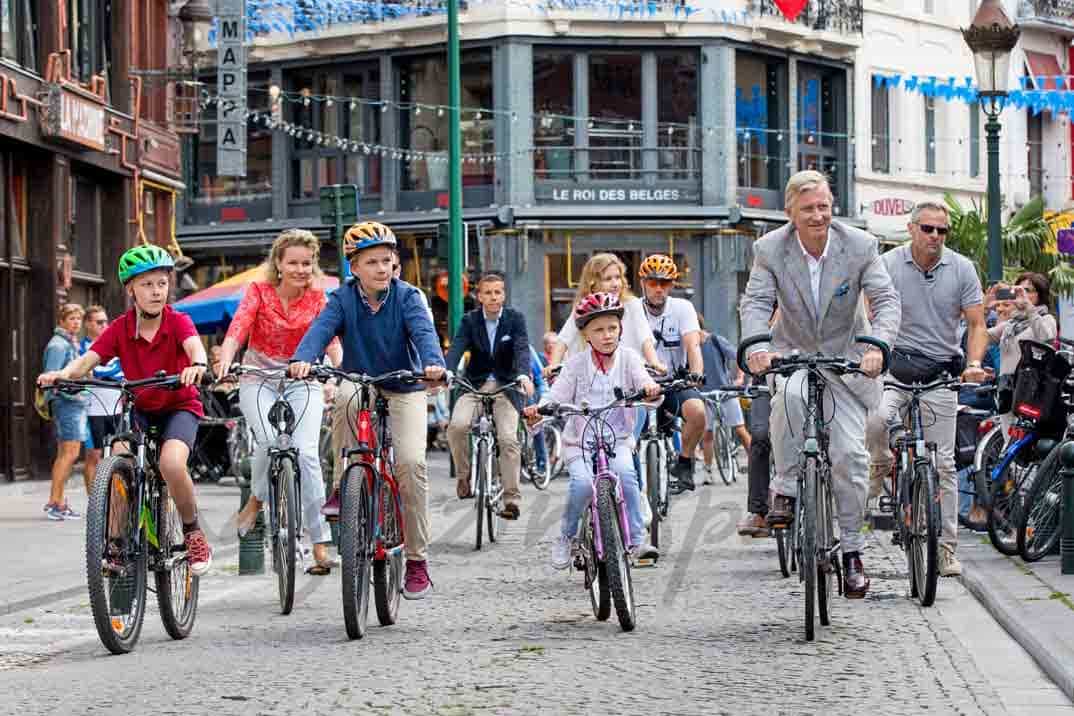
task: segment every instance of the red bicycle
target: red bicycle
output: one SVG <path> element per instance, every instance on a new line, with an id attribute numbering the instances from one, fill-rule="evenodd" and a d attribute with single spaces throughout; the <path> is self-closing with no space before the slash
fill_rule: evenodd
<path id="1" fill-rule="evenodd" d="M 357 447 L 344 450 L 336 458 L 344 460 L 344 471 L 340 487 L 341 508 L 339 513 L 343 609 L 347 635 L 352 639 L 360 639 L 366 634 L 370 589 L 372 585 L 378 620 L 382 626 L 393 625 L 397 620 L 404 570 L 404 516 L 398 484 L 395 478 L 388 402 L 376 388 L 387 383 L 416 383 L 424 380 L 424 375 L 405 370 L 395 371 L 374 378 L 318 366 L 313 372 L 320 381 L 336 378 L 353 383 L 357 389 L 351 400 L 357 402 L 353 426 Z"/>

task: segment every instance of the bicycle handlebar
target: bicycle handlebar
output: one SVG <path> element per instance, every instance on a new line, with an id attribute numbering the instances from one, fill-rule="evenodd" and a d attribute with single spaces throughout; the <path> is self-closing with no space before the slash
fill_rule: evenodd
<path id="1" fill-rule="evenodd" d="M 47 388 L 52 388 L 65 393 L 77 393 L 89 387 L 126 391 L 148 387 L 156 387 L 174 389 L 181 387 L 179 374 L 169 375 L 159 372 L 155 377 L 130 381 L 106 381 L 94 379 L 65 380 L 60 378 Z"/>
<path id="2" fill-rule="evenodd" d="M 401 370 L 393 371 L 377 376 L 370 376 L 366 374 L 351 373 L 341 370 L 324 366 L 314 366 L 309 375 L 318 381 L 324 382 L 332 378 L 339 378 L 359 385 L 370 386 L 375 386 L 390 382 L 397 381 L 407 384 L 414 384 L 428 380 L 423 373 L 419 373 L 408 370 Z"/>
<path id="3" fill-rule="evenodd" d="M 919 395 L 939 389 L 957 390 L 964 386 L 977 389 L 981 387 L 979 383 L 963 383 L 959 378 L 948 376 L 926 384 L 907 384 L 892 380 L 888 380 L 884 381 L 885 388 L 891 388 L 915 395 Z"/>
<path id="4" fill-rule="evenodd" d="M 518 378 L 490 392 L 480 390 L 474 386 L 466 379 L 460 376 L 451 376 L 448 384 L 452 387 L 458 386 L 467 394 L 472 394 L 482 398 L 493 398 L 509 390 L 513 390 L 518 391 L 520 387 L 520 381 Z"/>
<path id="5" fill-rule="evenodd" d="M 770 342 L 772 338 L 771 334 L 759 334 L 746 339 L 740 344 L 737 354 L 737 362 L 741 370 L 752 377 L 762 377 L 769 374 L 790 374 L 804 367 L 811 368 L 827 368 L 839 374 L 852 373 L 861 373 L 860 364 L 841 357 L 830 357 L 819 354 L 805 355 L 794 354 L 773 359 L 771 367 L 759 374 L 752 373 L 746 360 L 748 349 L 758 344 Z M 887 372 L 890 364 L 890 348 L 885 342 L 870 336 L 855 336 L 854 342 L 866 344 L 879 349 L 883 357 L 881 373 Z"/>

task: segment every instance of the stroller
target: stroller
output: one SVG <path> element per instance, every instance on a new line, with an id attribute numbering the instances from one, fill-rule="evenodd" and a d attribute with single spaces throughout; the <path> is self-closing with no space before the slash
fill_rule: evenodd
<path id="1" fill-rule="evenodd" d="M 188 466 L 192 479 L 197 482 L 218 482 L 226 475 L 240 480 L 248 479 L 251 442 L 245 419 L 239 407 L 238 391 L 237 387 L 224 391 L 203 387 L 200 392 L 205 416 L 199 420 L 197 438 L 188 462 Z"/>

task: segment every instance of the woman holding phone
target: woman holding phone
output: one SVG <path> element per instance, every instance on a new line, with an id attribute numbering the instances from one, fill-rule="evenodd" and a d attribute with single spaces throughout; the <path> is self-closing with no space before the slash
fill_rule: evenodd
<path id="1" fill-rule="evenodd" d="M 1047 278 L 1040 273 L 1026 272 L 1018 276 L 1013 286 L 998 282 L 989 290 L 987 301 L 989 305 L 995 304 L 1002 319 L 987 331 L 991 341 L 1000 345 L 1000 375 L 1014 374 L 1020 359 L 1020 341 L 1028 339 L 1044 343 L 1053 343 L 1057 336 L 1057 321 L 1050 311 L 1051 299 L 1050 284 Z"/>

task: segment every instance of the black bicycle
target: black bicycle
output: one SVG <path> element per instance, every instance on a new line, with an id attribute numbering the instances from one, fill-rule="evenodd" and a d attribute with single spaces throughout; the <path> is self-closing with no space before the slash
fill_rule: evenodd
<path id="1" fill-rule="evenodd" d="M 815 621 L 818 615 L 822 626 L 829 626 L 833 575 L 837 582 L 838 591 L 842 594 L 842 568 L 838 556 L 841 549 L 836 507 L 831 484 L 831 465 L 828 448 L 828 433 L 823 408 L 823 393 L 827 384 L 826 371 L 835 375 L 862 374 L 860 364 L 838 357 L 830 357 L 819 354 L 801 355 L 796 352 L 788 356 L 774 359 L 769 369 L 758 374 L 753 374 L 746 362 L 747 350 L 757 344 L 771 342 L 771 335 L 765 334 L 751 337 L 740 344 L 737 359 L 740 368 L 752 377 L 762 377 L 772 374 L 788 377 L 800 371 L 806 371 L 807 395 L 801 464 L 797 472 L 798 495 L 794 523 L 794 547 L 800 580 L 805 581 L 805 632 L 807 641 L 815 639 Z M 886 372 L 889 361 L 889 350 L 887 344 L 873 337 L 857 336 L 854 341 L 879 348 L 883 354 L 882 371 Z"/>
<path id="2" fill-rule="evenodd" d="M 271 387 L 277 396 L 266 415 L 259 415 L 262 433 L 268 440 L 268 499 L 265 504 L 268 511 L 268 528 L 272 546 L 273 571 L 276 572 L 281 613 L 287 615 L 293 610 L 299 543 L 303 528 L 302 513 L 301 474 L 298 449 L 294 442 L 294 433 L 305 414 L 297 416 L 287 397 L 288 391 L 306 389 L 308 403 L 311 386 L 308 382 L 291 379 L 285 370 L 267 370 L 233 363 L 229 374 L 235 376 L 250 375 L 262 380 L 257 392 Z"/>
<path id="3" fill-rule="evenodd" d="M 494 406 L 496 398 L 507 391 L 518 391 L 518 380 L 506 384 L 492 391 L 481 391 L 460 375 L 452 378 L 452 386 L 461 388 L 461 395 L 474 394 L 479 400 L 479 405 L 473 414 L 470 433 L 470 467 L 469 484 L 470 494 L 475 495 L 476 524 L 475 549 L 481 550 L 484 534 L 490 543 L 496 540 L 496 520 L 502 510 L 503 486 L 500 477 L 499 446 L 494 416 Z"/>
<path id="4" fill-rule="evenodd" d="M 942 524 L 937 465 L 936 444 L 925 439 L 925 426 L 921 404 L 922 396 L 933 391 L 943 390 L 958 391 L 962 384 L 958 378 L 946 375 L 928 384 L 906 384 L 893 380 L 884 381 L 885 388 L 908 394 L 904 424 L 909 426 L 908 430 L 897 428 L 891 435 L 891 445 L 896 457 L 891 496 L 882 495 L 878 504 L 881 512 L 896 515 L 896 529 L 892 537 L 893 543 L 903 548 L 907 558 L 911 596 L 917 598 L 922 606 L 930 606 L 934 603 L 939 573 L 939 542 Z"/>
<path id="5" fill-rule="evenodd" d="M 117 432 L 106 439 L 104 458 L 100 461 L 89 495 L 86 535 L 86 566 L 90 603 L 97 632 L 105 647 L 114 654 L 130 653 L 139 639 L 145 612 L 149 570 L 154 573 L 157 602 L 164 628 L 173 639 L 185 639 L 192 630 L 196 615 L 200 579 L 189 570 L 181 519 L 158 468 L 161 433 L 156 425 L 143 431 L 132 418 L 137 390 L 149 388 L 179 389 L 179 376 L 160 373 L 151 378 L 133 381 L 59 380 L 53 385 L 62 392 L 77 393 L 88 387 L 119 390 L 120 409 Z"/>

